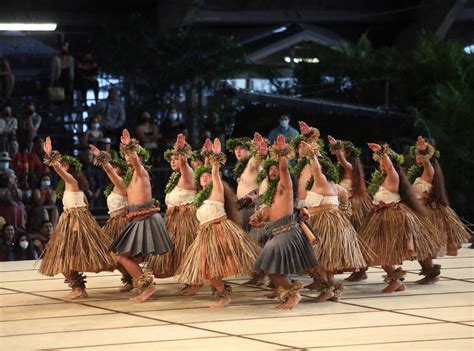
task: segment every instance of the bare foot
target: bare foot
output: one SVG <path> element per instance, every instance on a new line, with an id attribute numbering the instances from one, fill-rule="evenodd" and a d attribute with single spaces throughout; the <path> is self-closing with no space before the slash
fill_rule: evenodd
<path id="1" fill-rule="evenodd" d="M 321 281 L 316 279 L 312 281 L 312 283 L 305 286 L 304 288 L 311 290 L 315 290 L 319 288 L 321 285 Z"/>
<path id="2" fill-rule="evenodd" d="M 298 304 L 301 299 L 301 295 L 298 293 L 297 293 L 293 296 L 288 298 L 288 300 L 284 303 L 283 303 L 278 306 L 277 305 L 277 309 L 286 310 L 290 310 Z"/>
<path id="3" fill-rule="evenodd" d="M 427 276 L 415 282 L 416 283 L 420 285 L 430 285 L 434 284 L 440 280 L 439 276 L 431 277 L 433 276 Z"/>
<path id="4" fill-rule="evenodd" d="M 274 290 L 270 293 L 265 294 L 264 296 L 269 299 L 273 299 L 277 298 L 278 294 L 278 292 L 276 289 Z"/>
<path id="5" fill-rule="evenodd" d="M 190 286 L 187 283 L 184 287 L 176 292 L 175 291 L 175 295 L 180 296 L 181 296 L 188 290 Z"/>
<path id="6" fill-rule="evenodd" d="M 264 285 L 265 281 L 264 281 L 265 276 L 263 275 L 253 275 L 251 279 L 243 283 L 245 285 L 249 285 L 260 286 Z"/>
<path id="7" fill-rule="evenodd" d="M 145 302 L 145 301 L 153 299 L 153 295 L 157 292 L 158 289 L 152 284 L 143 290 L 141 294 L 135 297 L 129 299 L 131 300 L 138 303 Z"/>
<path id="8" fill-rule="evenodd" d="M 186 288 L 186 289 L 180 291 L 175 295 L 186 296 L 193 296 L 200 290 L 203 285 L 201 284 L 199 285 L 191 285 Z"/>
<path id="9" fill-rule="evenodd" d="M 132 290 L 133 290 L 133 285 L 128 283 L 123 286 L 119 288 L 119 292 L 124 293 L 124 292 L 128 292 Z"/>
<path id="10" fill-rule="evenodd" d="M 231 302 L 231 298 L 229 297 L 221 297 L 223 298 L 219 298 L 218 301 L 210 305 L 211 308 L 222 308 L 229 304 Z"/>
<path id="11" fill-rule="evenodd" d="M 349 277 L 345 278 L 346 281 L 355 282 L 364 280 L 368 279 L 368 277 L 366 271 L 361 271 L 357 272 L 353 272 Z"/>
<path id="12" fill-rule="evenodd" d="M 75 299 L 79 299 L 88 297 L 88 295 L 86 291 L 84 289 L 76 288 L 77 289 L 73 289 L 69 294 L 62 298 L 66 301 L 71 301 Z"/>
<path id="13" fill-rule="evenodd" d="M 324 302 L 329 300 L 333 298 L 334 298 L 334 292 L 330 291 L 331 292 L 322 292 L 316 297 L 315 302 Z"/>
<path id="14" fill-rule="evenodd" d="M 403 291 L 407 288 L 406 287 L 403 282 L 397 279 L 397 280 L 391 280 L 387 287 L 382 290 L 383 293 L 391 293 L 397 291 Z"/>

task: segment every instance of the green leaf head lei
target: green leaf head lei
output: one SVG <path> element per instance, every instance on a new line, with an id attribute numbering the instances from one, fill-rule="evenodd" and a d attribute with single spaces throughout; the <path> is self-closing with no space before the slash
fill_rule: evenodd
<path id="1" fill-rule="evenodd" d="M 74 157 L 66 155 L 61 155 L 61 159 L 60 162 L 69 164 L 72 169 L 69 170 L 69 173 L 81 171 L 82 167 L 82 163 Z M 61 179 L 58 184 L 55 190 L 55 195 L 60 199 L 62 199 L 64 192 L 65 188 L 65 184 L 64 180 Z"/>

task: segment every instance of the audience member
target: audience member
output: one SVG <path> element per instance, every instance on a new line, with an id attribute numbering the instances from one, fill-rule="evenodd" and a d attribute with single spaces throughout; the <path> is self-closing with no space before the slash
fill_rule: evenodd
<path id="1" fill-rule="evenodd" d="M 184 118 L 180 117 L 176 109 L 172 108 L 169 112 L 167 116 L 162 123 L 161 128 L 166 144 L 170 145 L 173 144 L 176 139 L 176 136 L 183 131 L 186 127 L 185 123 Z"/>
<path id="2" fill-rule="evenodd" d="M 95 101 L 96 105 L 98 103 L 99 91 L 99 84 L 97 79 L 98 73 L 98 64 L 93 58 L 92 53 L 86 53 L 82 60 L 78 61 L 77 65 L 78 81 L 82 99 L 84 105 L 87 105 L 87 94 L 88 90 L 92 89 L 94 93 Z"/>
<path id="3" fill-rule="evenodd" d="M 57 199 L 54 190 L 51 186 L 51 179 L 49 174 L 46 174 L 41 177 L 39 185 L 33 192 L 33 201 L 32 208 L 29 214 L 28 223 L 29 232 L 38 232 L 41 228 L 41 224 L 45 221 L 51 221 L 55 226 L 59 217 L 58 208 L 55 203 Z"/>
<path id="4" fill-rule="evenodd" d="M 7 222 L 15 226 L 15 227 L 25 229 L 26 227 L 26 213 L 24 204 L 22 202 L 22 191 L 18 187 L 16 174 L 15 176 L 14 172 L 9 175 L 5 173 L 0 173 L 0 216 L 4 217 Z"/>
<path id="5" fill-rule="evenodd" d="M 73 91 L 74 75 L 74 59 L 69 53 L 69 48 L 67 43 L 63 43 L 60 48 L 59 55 L 55 56 L 52 61 L 51 65 L 50 86 L 53 87 L 60 87 L 64 88 L 64 92 L 67 99 L 71 100 Z"/>
<path id="6" fill-rule="evenodd" d="M 42 221 L 40 232 L 37 237 L 33 242 L 33 245 L 38 257 L 41 257 L 49 241 L 54 230 L 54 226 L 52 222 L 50 221 L 44 221 L 43 223 Z"/>
<path id="7" fill-rule="evenodd" d="M 14 251 L 15 241 L 15 227 L 11 224 L 7 222 L 2 228 L 2 235 L 0 245 L 0 261 L 13 261 L 16 259 Z"/>
<path id="8" fill-rule="evenodd" d="M 9 151 L 8 148 L 9 141 L 15 136 L 18 128 L 18 123 L 17 119 L 13 115 L 12 110 L 10 106 L 5 106 L 3 109 L 1 118 L 4 122 L 0 122 L 0 151 Z"/>
<path id="9" fill-rule="evenodd" d="M 139 141 L 146 149 L 154 150 L 158 148 L 158 143 L 162 137 L 159 129 L 156 123 L 152 120 L 149 112 L 145 111 L 141 115 L 139 123 L 135 131 Z"/>
<path id="10" fill-rule="evenodd" d="M 118 90 L 115 88 L 110 88 L 107 99 L 101 101 L 96 104 L 89 109 L 89 116 L 92 117 L 101 116 L 101 122 L 105 135 L 112 138 L 116 139 L 118 135 L 121 131 L 126 119 L 124 106 L 122 101 L 119 100 L 118 95 Z"/>
<path id="11" fill-rule="evenodd" d="M 90 208 L 92 208 L 98 205 L 99 199 L 102 200 L 103 196 L 102 192 L 103 192 L 105 180 L 101 173 L 101 169 L 93 165 L 92 161 L 94 156 L 90 149 L 84 149 L 81 154 L 82 169 L 82 173 L 87 180 L 89 184 L 88 188 L 85 192 L 87 199 L 88 199 Z"/>
<path id="12" fill-rule="evenodd" d="M 112 139 L 107 137 L 105 138 L 100 139 L 98 148 L 103 151 L 109 152 L 111 155 L 113 159 L 119 158 L 118 157 L 118 153 L 116 150 L 112 149 Z"/>
<path id="13" fill-rule="evenodd" d="M 19 124 L 19 128 L 21 136 L 20 140 L 24 140 L 27 144 L 31 151 L 31 146 L 34 139 L 37 135 L 38 130 L 41 126 L 42 118 L 36 111 L 35 106 L 33 102 L 28 102 L 25 106 L 24 112 L 20 116 Z"/>
<path id="14" fill-rule="evenodd" d="M 290 126 L 290 118 L 286 115 L 282 115 L 279 119 L 279 126 L 271 130 L 268 137 L 269 142 L 273 144 L 279 135 L 283 135 L 285 138 L 287 143 L 293 138 L 299 135 L 299 131 L 294 128 Z"/>
<path id="15" fill-rule="evenodd" d="M 92 117 L 89 121 L 88 126 L 88 130 L 83 134 L 82 138 L 82 142 L 84 146 L 89 147 L 89 144 L 96 146 L 100 143 L 99 142 L 103 137 L 103 133 L 100 129 L 101 126 L 99 116 L 95 116 L 97 117 Z"/>
<path id="16" fill-rule="evenodd" d="M 43 148 L 44 144 L 44 139 L 40 138 L 41 137 L 36 137 L 33 142 L 32 150 L 29 156 L 29 171 L 33 178 L 33 184 L 37 183 L 43 174 L 50 173 L 50 168 L 44 164 L 43 160 L 44 152 Z"/>
<path id="17" fill-rule="evenodd" d="M 15 139 L 10 145 L 11 150 L 12 148 L 11 158 L 12 156 L 11 167 L 14 170 L 18 177 L 22 176 L 29 173 L 29 153 L 27 145 L 23 142 L 19 143 Z"/>
<path id="18" fill-rule="evenodd" d="M 18 232 L 16 236 L 14 243 L 13 251 L 16 261 L 23 260 L 34 260 L 38 259 L 38 255 L 34 248 L 30 238 L 26 232 Z"/>
<path id="19" fill-rule="evenodd" d="M 15 82 L 15 77 L 12 72 L 12 70 L 7 59 L 3 55 L 0 51 L 0 99 L 4 99 L 8 101 L 10 98 L 14 88 Z"/>

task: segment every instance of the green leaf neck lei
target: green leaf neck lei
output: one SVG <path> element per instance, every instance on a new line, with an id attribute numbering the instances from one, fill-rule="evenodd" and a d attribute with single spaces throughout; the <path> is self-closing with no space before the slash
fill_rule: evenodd
<path id="1" fill-rule="evenodd" d="M 181 176 L 181 173 L 176 171 L 174 171 L 171 175 L 168 181 L 165 189 L 165 193 L 167 194 L 173 191 L 173 190 L 177 185 Z"/>
<path id="2" fill-rule="evenodd" d="M 195 196 L 193 203 L 194 207 L 197 208 L 201 207 L 201 206 L 205 200 L 207 200 L 210 196 L 213 188 L 213 184 L 211 183 L 198 192 Z"/>

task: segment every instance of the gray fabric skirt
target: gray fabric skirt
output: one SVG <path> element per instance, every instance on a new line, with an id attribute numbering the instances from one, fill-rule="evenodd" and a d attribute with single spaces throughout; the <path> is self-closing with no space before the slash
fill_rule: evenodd
<path id="1" fill-rule="evenodd" d="M 239 209 L 241 222 L 240 224 L 241 228 L 247 232 L 251 232 L 252 227 L 249 222 L 250 222 L 250 218 L 255 212 L 255 206 L 247 206 Z"/>
<path id="2" fill-rule="evenodd" d="M 252 227 L 251 225 L 251 228 L 249 232 L 249 236 L 255 241 L 262 247 L 264 246 L 266 242 L 269 238 L 269 234 L 271 236 L 268 231 L 263 227 Z"/>
<path id="3" fill-rule="evenodd" d="M 123 231 L 109 246 L 109 250 L 117 254 L 123 254 L 128 253 L 131 257 L 135 257 L 151 255 L 162 255 L 173 250 L 173 244 L 169 238 L 163 218 L 159 213 L 155 213 L 147 217 L 134 219 L 130 221 Z M 138 206 L 130 206 L 128 209 L 130 213 L 154 207 L 154 201 Z"/>
<path id="4" fill-rule="evenodd" d="M 306 236 L 298 225 L 294 226 L 288 231 L 273 235 L 272 230 L 297 222 L 297 216 L 293 214 L 270 223 L 266 227 L 268 240 L 262 250 L 255 263 L 254 270 L 258 272 L 262 271 L 266 273 L 283 274 L 283 275 L 301 273 L 318 267 L 318 262 L 313 249 Z"/>

